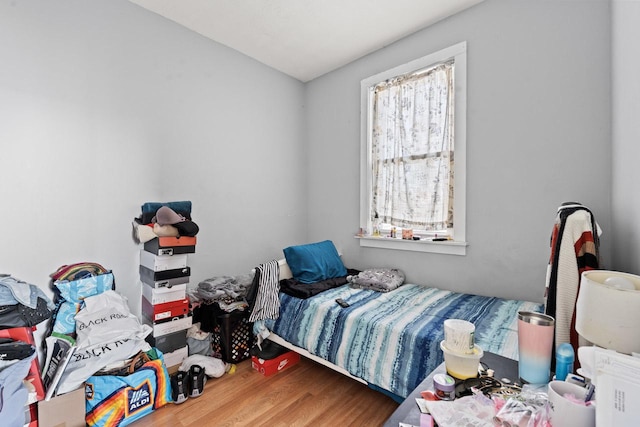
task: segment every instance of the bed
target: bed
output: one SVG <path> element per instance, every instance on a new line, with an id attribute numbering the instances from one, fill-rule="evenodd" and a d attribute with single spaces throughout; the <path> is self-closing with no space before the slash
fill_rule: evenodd
<path id="1" fill-rule="evenodd" d="M 457 293 L 417 284 L 405 284 L 392 291 L 383 293 L 367 289 L 358 289 L 346 284 L 322 292 L 312 297 L 303 299 L 279 293 L 280 313 L 278 319 L 265 321 L 265 325 L 271 333 L 269 339 L 387 394 L 401 402 L 424 378 L 444 360 L 439 345 L 444 338 L 443 321 L 449 318 L 465 319 L 475 324 L 475 342 L 484 350 L 517 360 L 517 312 L 522 311 L 543 311 L 543 304 Z M 291 278 L 292 273 L 285 260 L 279 262 L 281 279 Z M 351 305 L 345 309 L 336 303 L 338 297 Z"/>

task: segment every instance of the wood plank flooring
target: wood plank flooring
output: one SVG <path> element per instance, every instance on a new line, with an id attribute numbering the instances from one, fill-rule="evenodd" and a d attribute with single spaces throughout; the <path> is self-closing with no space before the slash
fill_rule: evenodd
<path id="1" fill-rule="evenodd" d="M 381 426 L 399 405 L 387 396 L 315 362 L 302 357 L 299 363 L 269 377 L 265 377 L 252 369 L 250 359 L 240 362 L 235 373 L 208 379 L 203 394 L 196 398 L 190 398 L 182 404 L 170 404 L 133 423 L 132 427 L 191 427 L 222 426 Z"/>

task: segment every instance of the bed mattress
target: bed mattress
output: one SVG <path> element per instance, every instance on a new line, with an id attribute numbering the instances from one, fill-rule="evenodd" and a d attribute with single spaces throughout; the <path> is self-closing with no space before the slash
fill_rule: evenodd
<path id="1" fill-rule="evenodd" d="M 352 288 L 347 285 L 325 291 L 309 299 L 301 299 L 280 293 L 280 317 L 276 320 L 268 320 L 265 326 L 285 340 L 344 369 L 374 386 L 404 398 L 434 369 L 445 360 L 439 346 L 444 337 L 443 322 L 451 318 L 467 320 L 475 324 L 475 342 L 484 350 L 517 360 L 517 311 L 542 311 L 544 306 L 536 303 L 457 293 L 419 285 L 406 284 L 388 293 Z M 350 304 L 345 309 L 335 302 L 338 297 Z"/>

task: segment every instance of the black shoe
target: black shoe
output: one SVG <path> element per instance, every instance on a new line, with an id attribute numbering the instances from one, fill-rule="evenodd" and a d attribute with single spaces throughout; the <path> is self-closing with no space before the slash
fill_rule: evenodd
<path id="1" fill-rule="evenodd" d="M 270 340 L 267 339 L 262 342 L 260 349 L 257 344 L 253 346 L 250 350 L 250 354 L 264 360 L 269 360 L 273 359 L 286 352 L 290 350 L 285 347 L 280 345 Z"/>
<path id="2" fill-rule="evenodd" d="M 189 375 L 185 372 L 179 371 L 171 376 L 171 380 L 172 396 L 174 403 L 178 404 L 182 403 L 188 399 L 189 393 Z"/>
<path id="3" fill-rule="evenodd" d="M 205 369 L 199 365 L 192 365 L 189 372 L 189 397 L 196 397 L 200 396 L 203 392 L 207 377 L 205 373 Z"/>

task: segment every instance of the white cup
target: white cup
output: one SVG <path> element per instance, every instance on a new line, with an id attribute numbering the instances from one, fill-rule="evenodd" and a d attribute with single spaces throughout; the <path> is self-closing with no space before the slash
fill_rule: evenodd
<path id="1" fill-rule="evenodd" d="M 448 350 L 455 353 L 466 354 L 472 354 L 474 351 L 474 340 L 475 326 L 473 323 L 459 319 L 448 319 L 444 321 L 444 329 L 445 345 Z"/>
<path id="2" fill-rule="evenodd" d="M 573 394 L 577 399 L 584 400 L 587 391 L 584 387 L 571 383 L 563 381 L 550 381 L 548 388 L 548 395 L 550 406 L 550 422 L 553 427 L 595 427 L 595 405 L 586 406 L 572 401 L 564 397 L 565 394 Z"/>

